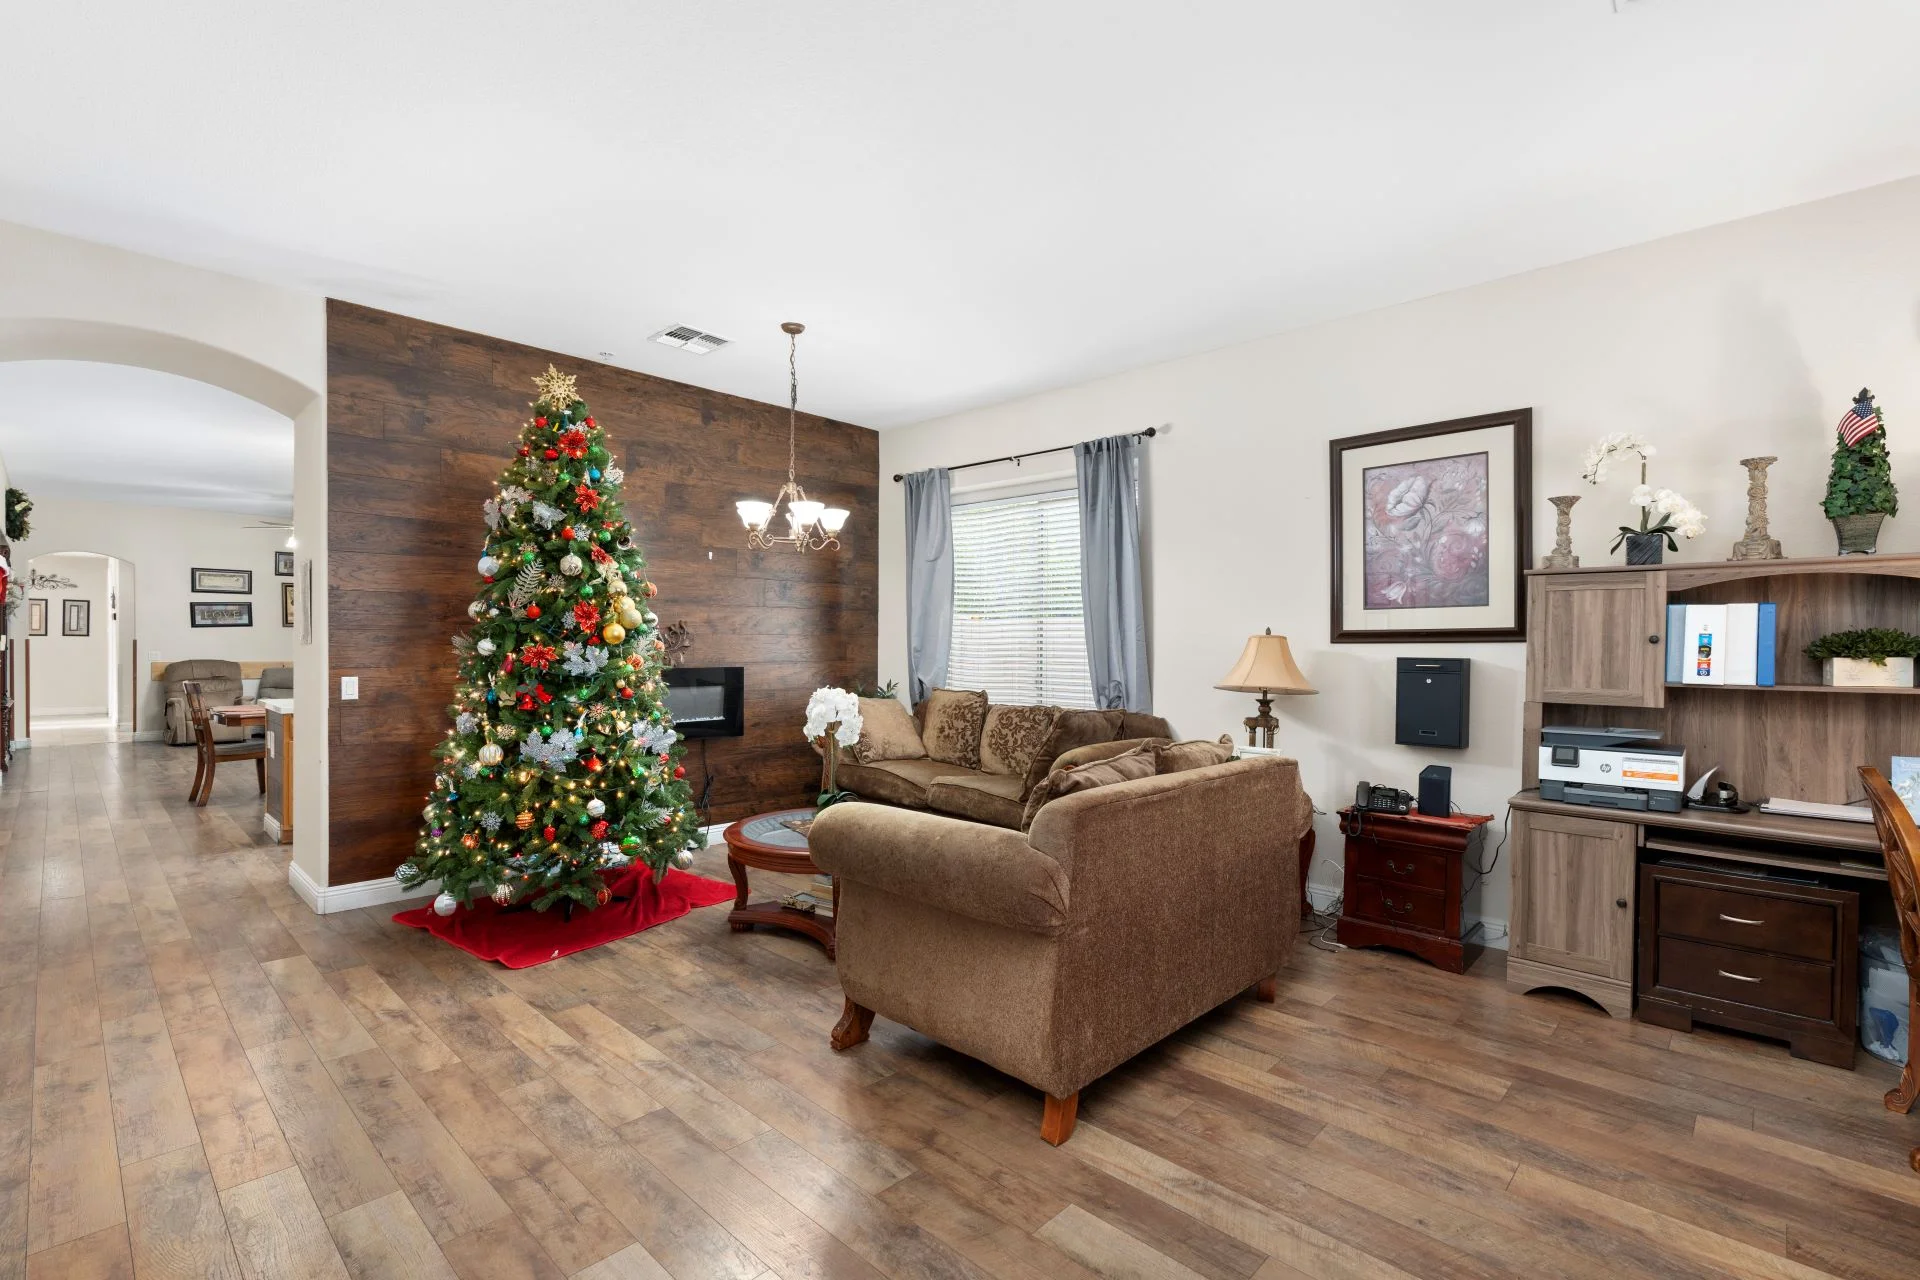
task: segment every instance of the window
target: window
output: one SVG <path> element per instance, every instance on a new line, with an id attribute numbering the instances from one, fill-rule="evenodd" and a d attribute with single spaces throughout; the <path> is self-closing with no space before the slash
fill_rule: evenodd
<path id="1" fill-rule="evenodd" d="M 1085 646 L 1080 578 L 1079 516 L 1076 492 L 1071 490 L 958 504 L 951 509 L 954 550 L 954 622 L 947 683 L 956 689 L 985 689 L 996 704 L 1041 704 L 1080 708 L 1094 707 Z"/>

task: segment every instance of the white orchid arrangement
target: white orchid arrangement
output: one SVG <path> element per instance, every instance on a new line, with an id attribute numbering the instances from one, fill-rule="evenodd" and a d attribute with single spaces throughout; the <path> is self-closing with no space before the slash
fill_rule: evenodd
<path id="1" fill-rule="evenodd" d="M 814 691 L 808 700 L 803 731 L 807 740 L 819 743 L 825 763 L 824 784 L 816 806 L 823 809 L 850 796 L 837 788 L 837 762 L 840 748 L 854 746 L 859 740 L 863 725 L 858 696 L 850 691 L 834 687 L 823 687 Z M 823 741 L 831 735 L 832 741 Z"/>
<path id="2" fill-rule="evenodd" d="M 1692 540 L 1705 531 L 1706 517 L 1696 506 L 1672 489 L 1653 489 L 1647 482 L 1647 463 L 1656 452 L 1655 447 L 1633 433 L 1614 433 L 1598 441 L 1586 454 L 1583 478 L 1587 483 L 1598 485 L 1604 478 L 1608 465 L 1631 455 L 1639 460 L 1640 481 L 1629 496 L 1630 503 L 1641 508 L 1639 527 L 1623 524 L 1610 550 L 1618 550 L 1628 536 L 1642 534 L 1658 535 L 1664 538 L 1668 549 L 1678 551 L 1675 533 Z"/>

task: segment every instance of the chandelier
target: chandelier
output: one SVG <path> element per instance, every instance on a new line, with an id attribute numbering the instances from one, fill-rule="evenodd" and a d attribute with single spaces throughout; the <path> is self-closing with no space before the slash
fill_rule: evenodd
<path id="1" fill-rule="evenodd" d="M 797 336 L 804 331 L 804 324 L 786 321 L 780 328 L 789 336 L 790 405 L 789 426 L 789 459 L 786 482 L 772 502 L 744 498 L 734 505 L 748 531 L 748 547 L 762 550 L 785 544 L 802 551 L 840 548 L 837 536 L 850 512 L 809 499 L 795 479 L 795 435 L 797 416 Z M 783 502 L 785 506 L 785 533 L 769 533 Z"/>

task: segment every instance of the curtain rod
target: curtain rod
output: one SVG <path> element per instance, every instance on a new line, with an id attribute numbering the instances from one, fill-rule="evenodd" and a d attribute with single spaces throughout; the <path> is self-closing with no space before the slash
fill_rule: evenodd
<path id="1" fill-rule="evenodd" d="M 944 468 L 950 472 L 1006 462 L 1018 463 L 1023 459 L 1071 450 L 1077 446 L 1067 445 L 976 461 Z M 1150 427 L 1138 432 L 1128 433 L 1135 438 L 1151 438 L 1157 436 L 1158 428 Z M 895 473 L 892 479 L 896 482 L 903 481 L 905 473 Z"/>

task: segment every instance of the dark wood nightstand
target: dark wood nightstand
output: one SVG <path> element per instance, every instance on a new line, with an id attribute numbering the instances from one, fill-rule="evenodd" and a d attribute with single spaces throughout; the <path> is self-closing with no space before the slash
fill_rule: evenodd
<path id="1" fill-rule="evenodd" d="M 1451 972 L 1462 973 L 1481 948 L 1463 941 L 1461 922 L 1465 859 L 1480 859 L 1490 815 L 1457 815 L 1442 817 L 1374 813 L 1347 808 L 1338 813 L 1345 840 L 1343 905 L 1336 932 L 1337 941 L 1349 947 L 1382 946 L 1405 950 Z"/>

